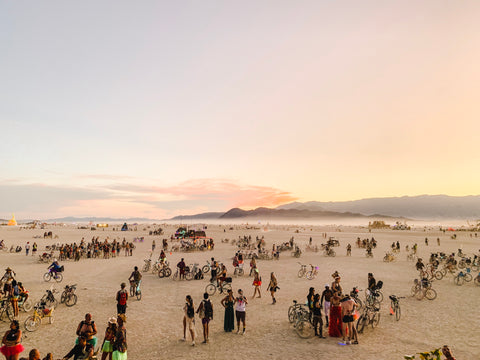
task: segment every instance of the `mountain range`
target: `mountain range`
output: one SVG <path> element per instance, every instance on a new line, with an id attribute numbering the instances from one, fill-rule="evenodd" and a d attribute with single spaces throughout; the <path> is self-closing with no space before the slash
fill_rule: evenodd
<path id="1" fill-rule="evenodd" d="M 267 218 L 272 219 L 277 218 L 284 219 L 315 218 L 319 219 L 330 218 L 392 218 L 426 220 L 457 219 L 465 219 L 475 221 L 480 218 L 480 196 L 466 196 L 458 197 L 443 195 L 422 195 L 414 196 L 363 199 L 354 201 L 326 202 L 311 201 L 307 202 L 294 202 L 272 209 L 263 207 L 252 210 L 232 209 L 226 212 L 214 212 L 184 216 L 177 216 L 169 220 L 219 219 L 252 218 L 263 219 Z"/>

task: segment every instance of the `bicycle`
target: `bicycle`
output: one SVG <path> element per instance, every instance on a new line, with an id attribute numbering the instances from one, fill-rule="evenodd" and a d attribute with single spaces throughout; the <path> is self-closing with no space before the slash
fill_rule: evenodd
<path id="1" fill-rule="evenodd" d="M 21 295 L 18 301 L 18 305 L 19 309 L 21 309 L 26 312 L 28 312 L 32 309 L 33 305 L 33 303 L 31 299 Z M 26 293 L 28 294 L 28 290 Z"/>
<path id="2" fill-rule="evenodd" d="M 306 273 L 306 278 L 309 280 L 314 280 L 318 272 L 318 267 L 311 264 L 310 263 L 311 270 Z"/>
<path id="3" fill-rule="evenodd" d="M 304 265 L 299 262 L 298 263 L 301 267 L 302 268 L 298 271 L 297 276 L 300 278 L 304 277 L 306 275 L 307 271 L 306 269 L 307 265 Z"/>
<path id="4" fill-rule="evenodd" d="M 390 309 L 390 313 L 391 315 L 395 314 L 395 317 L 396 321 L 399 321 L 401 316 L 401 313 L 399 299 L 403 299 L 405 297 L 398 297 L 394 295 L 390 295 L 389 297 L 391 301 Z"/>
<path id="5" fill-rule="evenodd" d="M 74 306 L 77 302 L 77 296 L 75 293 L 76 288 L 76 284 L 72 285 L 66 285 L 61 295 L 61 299 L 60 301 L 61 303 L 65 303 L 65 305 L 69 307 Z"/>
<path id="6" fill-rule="evenodd" d="M 359 318 L 356 326 L 357 328 L 357 332 L 362 334 L 366 326 L 371 325 L 372 327 L 373 328 L 377 326 L 380 320 L 380 315 L 379 308 L 374 306 L 367 305 L 365 309 L 365 311 Z"/>
<path id="7" fill-rule="evenodd" d="M 458 286 L 460 286 L 464 284 L 464 282 L 470 282 L 473 278 L 471 274 L 470 273 L 470 268 L 467 268 L 466 271 L 467 272 L 461 271 L 454 277 L 454 283 Z"/>
<path id="8" fill-rule="evenodd" d="M 212 283 L 208 284 L 205 288 L 205 292 L 212 296 L 216 293 L 216 292 L 218 288 L 220 293 L 226 293 L 227 291 L 232 289 L 231 285 L 232 279 L 233 278 L 227 277 L 225 281 L 224 281 L 220 287 L 220 283 Z"/>
<path id="9" fill-rule="evenodd" d="M 330 257 L 334 257 L 336 256 L 336 252 L 332 249 L 325 249 L 324 252 L 324 256 Z"/>
<path id="10" fill-rule="evenodd" d="M 61 282 L 63 280 L 63 276 L 61 272 L 56 272 L 52 270 L 54 269 L 48 269 L 50 270 L 46 273 L 45 273 L 43 277 L 44 281 L 48 282 L 52 279 L 53 279 L 57 282 Z"/>
<path id="11" fill-rule="evenodd" d="M 136 296 L 137 300 L 140 301 L 142 296 L 141 290 L 140 287 L 140 281 L 137 285 L 136 282 L 134 280 L 130 280 L 130 295 L 131 297 Z"/>
<path id="12" fill-rule="evenodd" d="M 150 270 L 151 266 L 151 264 L 152 260 L 150 259 L 144 259 L 145 264 L 144 265 L 142 269 L 142 272 L 148 272 Z"/>
<path id="13" fill-rule="evenodd" d="M 57 292 L 57 290 L 53 288 L 53 285 L 51 288 L 46 290 L 46 294 L 44 294 L 40 301 L 41 303 L 45 303 L 46 306 L 51 306 L 55 307 L 58 305 L 58 301 L 53 294 Z"/>
<path id="14" fill-rule="evenodd" d="M 392 253 L 388 252 L 387 252 L 383 259 L 384 262 L 392 262 L 396 260 L 396 258 Z"/>
<path id="15" fill-rule="evenodd" d="M 53 314 L 54 310 L 54 307 L 48 309 L 45 303 L 39 302 L 34 307 L 34 313 L 25 320 L 24 325 L 26 330 L 32 332 L 38 329 L 44 318 L 48 317 L 50 325 L 54 322 Z"/>
<path id="16" fill-rule="evenodd" d="M 242 276 L 244 275 L 243 264 L 236 266 L 234 270 L 234 276 L 239 277 L 237 276 Z"/>
<path id="17" fill-rule="evenodd" d="M 454 265 L 450 264 L 445 264 L 442 269 L 436 271 L 434 274 L 435 279 L 440 280 L 444 279 L 442 278 L 449 274 L 453 275 L 454 277 L 456 276 L 455 272 L 456 268 Z"/>
<path id="18" fill-rule="evenodd" d="M 364 305 L 358 294 L 358 293 L 363 290 L 360 290 L 356 287 L 353 287 L 352 291 L 350 293 L 351 298 L 356 302 L 357 306 L 357 309 L 360 313 L 363 308 Z"/>
<path id="19" fill-rule="evenodd" d="M 290 323 L 294 323 L 297 319 L 299 317 L 309 317 L 309 313 L 310 313 L 308 308 L 307 305 L 303 304 L 299 304 L 296 300 L 293 300 L 293 305 L 290 306 L 288 310 L 288 319 Z"/>
<path id="20" fill-rule="evenodd" d="M 290 323 L 295 323 L 294 327 L 297 334 L 302 338 L 309 338 L 314 336 L 314 330 L 313 326 L 310 321 L 310 312 L 308 308 L 305 304 L 300 304 L 295 300 L 293 300 L 293 305 L 290 306 L 288 312 L 288 319 Z"/>
<path id="21" fill-rule="evenodd" d="M 11 321 L 14 320 L 14 311 L 13 307 L 11 303 L 11 298 L 9 297 L 3 297 L 0 301 L 0 320 L 3 321 L 7 318 Z"/>
<path id="22" fill-rule="evenodd" d="M 425 278 L 421 280 L 417 279 L 414 280 L 414 284 L 411 291 L 413 296 L 419 300 L 423 300 L 421 299 L 426 298 L 429 300 L 433 300 L 437 297 L 437 293 L 436 292 L 431 286 L 432 286 L 432 282 Z"/>
<path id="23" fill-rule="evenodd" d="M 159 268 L 158 273 L 159 278 L 168 277 L 170 277 L 172 273 L 172 271 L 168 265 L 168 262 L 165 261 L 162 268 Z M 178 268 L 177 270 L 177 277 L 178 275 Z"/>

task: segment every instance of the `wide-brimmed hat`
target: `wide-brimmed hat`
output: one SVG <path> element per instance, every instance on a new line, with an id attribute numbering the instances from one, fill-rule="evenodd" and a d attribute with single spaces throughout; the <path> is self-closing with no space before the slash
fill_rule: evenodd
<path id="1" fill-rule="evenodd" d="M 125 314 L 118 314 L 118 315 L 117 317 L 121 319 L 124 323 L 126 322 L 126 318 Z"/>
<path id="2" fill-rule="evenodd" d="M 117 324 L 117 321 L 115 317 L 111 317 L 108 321 L 109 324 Z"/>
<path id="3" fill-rule="evenodd" d="M 13 270 L 9 267 L 8 267 L 4 270 L 7 271 L 11 271 Z"/>

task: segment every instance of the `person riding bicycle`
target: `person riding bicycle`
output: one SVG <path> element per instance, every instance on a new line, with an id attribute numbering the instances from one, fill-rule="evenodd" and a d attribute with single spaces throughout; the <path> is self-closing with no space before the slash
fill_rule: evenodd
<path id="1" fill-rule="evenodd" d="M 164 250 L 161 250 L 161 252 L 159 256 L 159 261 L 162 263 L 164 263 L 166 258 L 166 254 L 165 254 Z"/>
<path id="2" fill-rule="evenodd" d="M 61 272 L 61 267 L 58 262 L 57 259 L 54 259 L 53 262 L 48 268 L 50 270 L 55 274 L 55 278 L 56 277 L 58 272 Z"/>
<path id="3" fill-rule="evenodd" d="M 372 291 L 374 291 L 376 288 L 376 280 L 373 275 L 372 273 L 368 273 L 368 289 Z"/>
<path id="4" fill-rule="evenodd" d="M 138 293 L 140 288 L 141 278 L 142 280 L 142 275 L 139 271 L 137 266 L 135 266 L 133 271 L 128 279 L 130 281 L 132 281 L 132 278 L 136 286 L 136 293 Z"/>
<path id="5" fill-rule="evenodd" d="M 423 262 L 422 258 L 418 258 L 417 261 L 416 265 L 415 266 L 417 271 L 421 272 L 422 273 L 423 273 L 425 266 L 423 263 Z"/>
<path id="6" fill-rule="evenodd" d="M 225 265 L 222 265 L 220 274 L 217 277 L 218 283 L 219 281 L 218 285 L 220 288 L 220 293 L 222 293 L 222 287 L 223 283 L 226 279 L 227 275 L 227 270 Z"/>

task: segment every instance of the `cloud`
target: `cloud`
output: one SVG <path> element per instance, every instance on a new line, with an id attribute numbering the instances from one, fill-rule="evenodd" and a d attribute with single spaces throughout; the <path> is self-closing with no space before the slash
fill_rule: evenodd
<path id="1" fill-rule="evenodd" d="M 58 186 L 42 184 L 22 184 L 0 183 L 0 196 L 3 200 L 0 204 L 0 214 L 8 215 L 12 212 L 16 213 L 18 218 L 41 218 L 71 216 L 110 216 L 115 217 L 138 216 L 160 219 L 180 215 L 184 215 L 214 211 L 226 211 L 233 207 L 252 208 L 261 206 L 270 207 L 293 201 L 297 199 L 290 193 L 272 187 L 247 185 L 224 179 L 194 179 L 172 186 L 140 185 L 136 183 L 116 183 L 93 186 Z M 109 180 L 108 176 L 100 175 L 101 180 Z"/>

